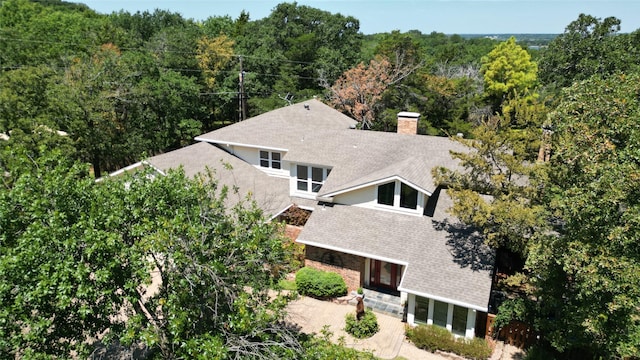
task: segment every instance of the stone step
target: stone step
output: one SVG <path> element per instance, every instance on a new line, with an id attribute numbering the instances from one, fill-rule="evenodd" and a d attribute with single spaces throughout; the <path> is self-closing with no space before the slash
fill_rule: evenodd
<path id="1" fill-rule="evenodd" d="M 378 313 L 382 313 L 402 319 L 404 314 L 404 309 L 401 303 L 399 296 L 373 291 L 368 289 L 364 289 L 364 304 L 366 308 Z M 348 302 L 354 306 L 357 301 L 355 297 Z"/>

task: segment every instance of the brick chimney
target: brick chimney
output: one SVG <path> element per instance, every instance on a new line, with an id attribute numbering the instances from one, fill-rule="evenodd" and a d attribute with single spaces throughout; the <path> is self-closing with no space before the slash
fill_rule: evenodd
<path id="1" fill-rule="evenodd" d="M 402 134 L 413 134 L 413 135 L 417 134 L 418 120 L 421 114 L 413 112 L 400 112 L 397 116 L 397 133 Z"/>

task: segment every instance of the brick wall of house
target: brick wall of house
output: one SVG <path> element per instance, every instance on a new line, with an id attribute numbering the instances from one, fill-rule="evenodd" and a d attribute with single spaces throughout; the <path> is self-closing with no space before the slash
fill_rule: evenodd
<path id="1" fill-rule="evenodd" d="M 294 241 L 298 239 L 297 238 L 303 227 L 299 226 L 287 225 L 285 227 L 285 236 Z"/>
<path id="2" fill-rule="evenodd" d="M 311 246 L 306 246 L 306 252 L 305 265 L 319 270 L 335 272 L 341 275 L 345 281 L 349 291 L 356 290 L 363 285 L 364 274 L 365 258 L 357 256 Z"/>

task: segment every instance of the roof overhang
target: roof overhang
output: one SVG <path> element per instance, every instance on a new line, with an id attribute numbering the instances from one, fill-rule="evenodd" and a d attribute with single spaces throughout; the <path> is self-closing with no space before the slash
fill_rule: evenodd
<path id="1" fill-rule="evenodd" d="M 472 309 L 478 311 L 484 312 L 488 312 L 488 307 L 484 307 L 464 302 L 424 292 L 421 292 L 402 287 L 402 281 L 399 287 L 398 286 L 398 291 L 405 292 L 411 294 L 444 302 Z"/>
<path id="2" fill-rule="evenodd" d="M 260 145 L 242 143 L 211 139 L 204 138 L 200 137 L 197 137 L 193 140 L 200 141 L 219 145 L 226 146 L 236 146 L 266 150 L 286 152 L 288 151 L 288 149 L 275 147 L 265 146 L 258 146 Z"/>
<path id="3" fill-rule="evenodd" d="M 327 193 L 321 195 L 322 198 L 328 198 L 332 197 L 349 192 L 372 186 L 378 185 L 392 181 L 398 180 L 408 185 L 416 190 L 425 194 L 432 197 L 433 192 L 426 190 L 415 184 L 399 176 L 395 175 L 376 180 L 345 188 L 337 190 Z"/>
<path id="4" fill-rule="evenodd" d="M 339 247 L 303 240 L 304 239 L 297 239 L 296 242 L 306 245 L 313 246 L 324 249 L 336 251 L 349 254 L 382 261 L 393 263 L 400 265 L 406 266 L 409 264 L 405 261 L 392 258 L 369 253 L 367 253 Z"/>

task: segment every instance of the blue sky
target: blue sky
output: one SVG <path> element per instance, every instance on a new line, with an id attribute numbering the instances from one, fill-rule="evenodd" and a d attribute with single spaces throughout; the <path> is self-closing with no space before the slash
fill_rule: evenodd
<path id="1" fill-rule="evenodd" d="M 353 16 L 360 20 L 361 33 L 368 34 L 398 30 L 403 32 L 415 29 L 427 34 L 434 31 L 450 34 L 533 33 L 562 33 L 567 25 L 578 17 L 581 12 L 603 19 L 612 15 L 622 21 L 622 32 L 631 32 L 640 28 L 640 0 L 428 0 L 297 0 L 298 5 L 306 5 L 334 13 Z M 243 9 L 249 12 L 251 20 L 255 20 L 268 16 L 273 8 L 278 4 L 286 1 L 252 0 L 116 0 L 87 0 L 81 1 L 100 13 L 109 13 L 123 9 L 130 12 L 150 10 L 158 8 L 180 13 L 187 18 L 203 20 L 211 16 L 221 16 L 228 15 L 235 19 Z"/>

